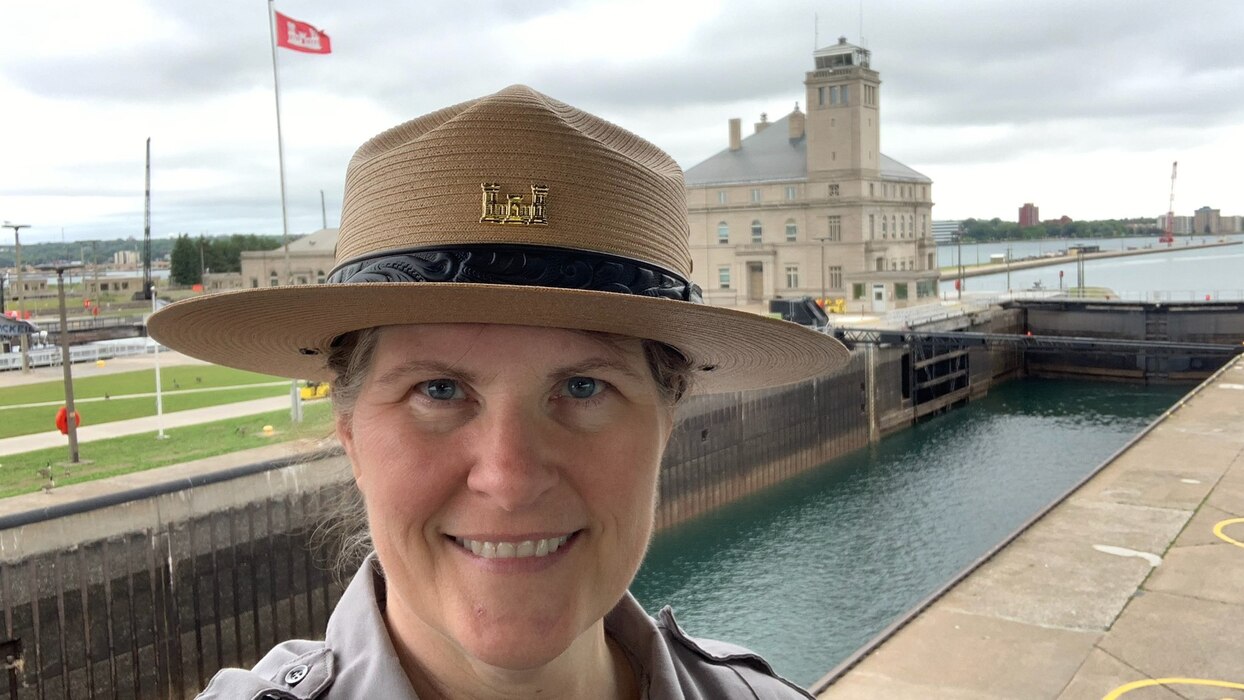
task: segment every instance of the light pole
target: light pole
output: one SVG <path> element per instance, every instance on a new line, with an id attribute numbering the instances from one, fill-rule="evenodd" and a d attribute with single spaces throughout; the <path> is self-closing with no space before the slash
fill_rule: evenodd
<path id="1" fill-rule="evenodd" d="M 958 274 L 956 287 L 957 295 L 957 300 L 961 301 L 962 297 L 962 289 L 964 285 L 964 270 L 961 251 L 963 231 L 963 227 L 961 223 L 956 232 L 956 242 L 957 248 L 956 259 L 958 270 Z"/>
<path id="2" fill-rule="evenodd" d="M 18 319 L 24 321 L 25 317 L 22 263 L 21 260 L 20 229 L 30 227 L 30 225 L 22 224 L 13 224 L 6 221 L 3 227 L 12 229 L 15 237 L 15 264 L 17 271 Z M 20 338 L 22 373 L 27 375 L 30 371 L 29 354 L 29 340 L 28 335 L 23 333 Z"/>
<path id="3" fill-rule="evenodd" d="M 69 264 L 40 265 L 36 269 L 45 270 L 56 270 L 58 281 L 59 313 L 60 325 L 60 342 L 62 350 L 62 358 L 67 428 L 70 462 L 75 464 L 80 462 L 77 435 L 76 416 L 70 355 L 70 347 L 63 275 L 65 270 L 80 268 L 82 264 Z"/>
<path id="4" fill-rule="evenodd" d="M 8 272 L 4 272 L 0 274 L 0 316 L 4 316 L 6 311 L 5 304 L 5 293 L 4 288 L 8 279 Z"/>
<path id="5" fill-rule="evenodd" d="M 821 290 L 821 305 L 824 310 L 827 304 L 826 298 L 827 290 L 826 278 L 827 276 L 827 269 L 825 265 L 825 245 L 826 241 L 831 240 L 829 236 L 815 238 L 820 244 L 820 268 Z"/>
<path id="6" fill-rule="evenodd" d="M 157 439 L 162 440 L 168 438 L 164 431 L 162 404 L 162 389 L 160 359 L 160 345 L 157 340 L 154 347 L 154 358 L 156 393 L 157 421 L 158 430 Z M 152 302 L 152 314 L 156 313 L 158 297 L 156 293 L 156 286 L 153 281 L 150 287 L 150 291 Z M 150 340 L 150 335 L 148 332 L 148 337 Z"/>

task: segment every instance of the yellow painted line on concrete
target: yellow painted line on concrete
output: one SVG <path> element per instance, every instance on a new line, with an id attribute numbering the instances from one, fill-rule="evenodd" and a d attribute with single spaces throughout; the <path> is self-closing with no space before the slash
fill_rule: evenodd
<path id="1" fill-rule="evenodd" d="M 1131 691 L 1146 687 L 1178 685 L 1188 685 L 1205 686 L 1230 689 L 1244 690 L 1244 683 L 1238 683 L 1214 680 L 1187 678 L 1163 678 L 1159 679 L 1149 679 L 1133 682 L 1119 687 L 1105 696 L 1102 700 L 1116 700 Z"/>
<path id="2" fill-rule="evenodd" d="M 1244 542 L 1239 541 L 1232 538 L 1224 533 L 1224 528 L 1229 525 L 1239 523 L 1244 523 L 1244 518 L 1234 518 L 1221 521 L 1214 526 L 1213 531 L 1216 536 L 1225 541 L 1236 546 L 1244 548 Z"/>

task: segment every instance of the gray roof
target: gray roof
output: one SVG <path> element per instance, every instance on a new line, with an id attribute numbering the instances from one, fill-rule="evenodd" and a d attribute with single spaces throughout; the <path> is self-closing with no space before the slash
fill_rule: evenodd
<path id="1" fill-rule="evenodd" d="M 324 228 L 289 243 L 290 252 L 302 251 L 307 252 L 324 252 L 331 256 L 337 242 L 339 228 Z"/>
<path id="2" fill-rule="evenodd" d="M 744 138 L 738 152 L 727 148 L 685 171 L 685 180 L 688 187 L 717 185 L 807 180 L 807 153 L 806 136 L 792 141 L 789 137 L 789 114 L 760 132 Z M 931 183 L 931 179 L 881 153 L 881 176 L 887 179 Z"/>

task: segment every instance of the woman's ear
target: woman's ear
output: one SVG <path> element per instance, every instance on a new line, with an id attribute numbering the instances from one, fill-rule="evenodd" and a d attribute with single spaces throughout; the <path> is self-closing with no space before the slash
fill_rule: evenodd
<path id="1" fill-rule="evenodd" d="M 352 416 L 334 412 L 334 424 L 336 436 L 343 448 L 351 464 L 352 473 L 357 483 L 361 479 L 358 466 L 359 462 L 355 457 Z"/>

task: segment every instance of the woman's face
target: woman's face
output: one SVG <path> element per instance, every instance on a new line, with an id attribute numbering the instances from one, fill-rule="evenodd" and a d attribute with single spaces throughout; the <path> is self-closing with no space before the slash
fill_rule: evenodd
<path id="1" fill-rule="evenodd" d="M 366 503 L 372 536 L 389 585 L 386 614 L 395 642 L 414 655 L 450 653 L 505 669 L 531 669 L 553 660 L 603 617 L 622 596 L 638 568 L 651 535 L 658 465 L 672 427 L 672 410 L 661 399 L 638 340 L 615 341 L 575 331 L 499 325 L 439 324 L 383 328 L 352 416 L 338 418 L 338 430 Z"/>

